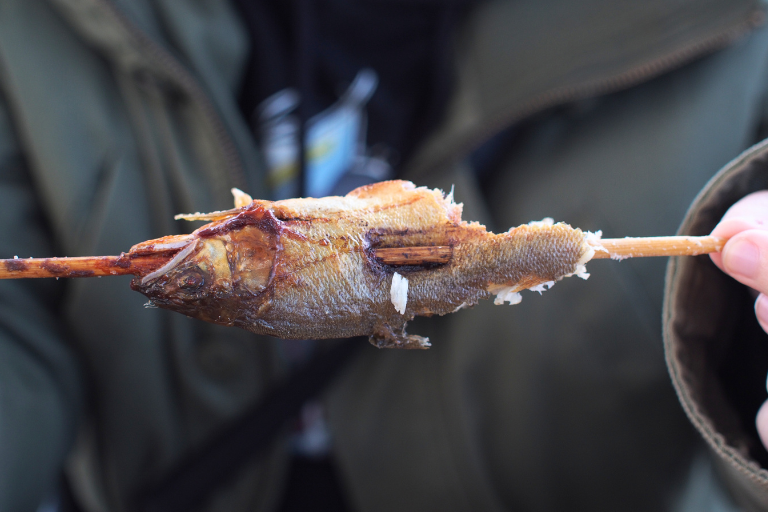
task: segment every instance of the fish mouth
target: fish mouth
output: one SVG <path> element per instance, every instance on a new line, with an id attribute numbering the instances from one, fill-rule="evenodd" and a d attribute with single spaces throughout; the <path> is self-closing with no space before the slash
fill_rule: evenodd
<path id="1" fill-rule="evenodd" d="M 124 253 L 123 257 L 132 260 L 146 260 L 145 270 L 137 275 L 137 280 L 143 286 L 153 281 L 172 268 L 192 252 L 196 245 L 196 237 L 189 234 L 183 235 L 173 235 L 142 242 L 133 246 L 128 253 Z"/>
<path id="2" fill-rule="evenodd" d="M 139 282 L 141 286 L 146 286 L 167 273 L 185 259 L 196 250 L 198 245 L 196 240 L 187 241 L 186 246 L 181 246 L 179 250 L 164 264 L 155 270 L 142 277 Z"/>

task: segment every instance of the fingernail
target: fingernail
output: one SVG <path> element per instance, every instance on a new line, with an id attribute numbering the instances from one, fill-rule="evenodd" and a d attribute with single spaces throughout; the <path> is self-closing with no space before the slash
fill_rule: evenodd
<path id="1" fill-rule="evenodd" d="M 746 240 L 739 240 L 727 248 L 723 255 L 723 264 L 730 273 L 737 274 L 747 277 L 754 277 L 758 273 L 759 261 L 760 256 L 758 247 L 753 243 Z"/>

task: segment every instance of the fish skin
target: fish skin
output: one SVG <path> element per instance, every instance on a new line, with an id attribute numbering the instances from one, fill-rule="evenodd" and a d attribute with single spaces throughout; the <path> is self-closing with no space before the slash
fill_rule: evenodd
<path id="1" fill-rule="evenodd" d="M 482 224 L 461 221 L 461 207 L 437 190 L 418 187 L 407 181 L 389 181 L 361 187 L 342 197 L 292 199 L 273 202 L 256 200 L 247 206 L 221 213 L 218 219 L 185 236 L 164 238 L 158 245 L 186 241 L 185 256 L 167 268 L 133 279 L 131 287 L 147 296 L 155 305 L 210 322 L 236 326 L 261 334 L 293 339 L 319 339 L 367 335 L 377 347 L 428 348 L 428 339 L 405 333 L 406 323 L 416 316 L 444 315 L 475 304 L 509 286 L 516 292 L 573 274 L 592 254 L 582 231 L 561 223 L 550 226 L 525 224 L 501 234 L 489 233 Z M 376 247 L 452 246 L 452 258 L 447 264 L 420 266 L 388 266 L 373 257 Z M 408 298 L 404 315 L 396 311 L 389 294 L 395 271 L 408 280 Z M 149 251 L 154 240 L 136 245 L 132 251 Z"/>

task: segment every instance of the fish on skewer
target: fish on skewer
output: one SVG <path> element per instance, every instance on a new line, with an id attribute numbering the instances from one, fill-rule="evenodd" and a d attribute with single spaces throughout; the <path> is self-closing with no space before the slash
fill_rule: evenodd
<path id="1" fill-rule="evenodd" d="M 130 252 L 150 252 L 170 244 L 185 244 L 166 265 L 133 281 L 131 287 L 147 296 L 154 304 L 205 320 L 283 338 L 323 338 L 365 335 L 378 347 L 424 348 L 429 340 L 405 332 L 406 323 L 416 316 L 443 315 L 477 303 L 481 299 L 497 295 L 504 299 L 523 289 L 541 285 L 580 271 L 593 252 L 581 231 L 562 224 L 550 226 L 528 225 L 498 236 L 488 232 L 481 224 L 462 222 L 460 207 L 438 190 L 419 188 L 408 182 L 393 181 L 359 188 L 344 197 L 288 200 L 275 202 L 242 200 L 242 206 L 231 211 L 180 216 L 184 219 L 213 221 L 188 236 L 166 238 L 137 245 Z M 432 246 L 451 247 L 451 260 L 443 264 L 402 265 L 395 267 L 381 262 L 373 253 L 377 249 Z"/>
<path id="2" fill-rule="evenodd" d="M 480 223 L 461 221 L 461 207 L 449 195 L 404 181 L 390 181 L 361 187 L 342 197 L 292 199 L 277 201 L 252 200 L 247 194 L 235 191 L 235 209 L 205 214 L 180 215 L 176 218 L 210 222 L 190 234 L 169 236 L 137 244 L 119 257 L 0 260 L 0 278 L 134 274 L 131 287 L 147 296 L 156 306 L 214 323 L 237 326 L 253 332 L 282 338 L 317 339 L 367 335 L 376 347 L 428 348 L 429 339 L 406 333 L 406 324 L 416 316 L 445 315 L 476 304 L 480 300 L 496 296 L 495 303 L 520 302 L 520 291 L 527 289 L 542 291 L 568 275 L 587 277 L 585 264 L 594 257 L 622 257 L 645 254 L 642 247 L 648 239 L 604 240 L 563 223 L 535 222 L 498 234 L 489 233 Z M 724 241 L 710 237 L 671 237 L 685 254 L 712 252 L 721 248 Z M 675 254 L 667 249 L 670 240 L 656 254 Z"/>

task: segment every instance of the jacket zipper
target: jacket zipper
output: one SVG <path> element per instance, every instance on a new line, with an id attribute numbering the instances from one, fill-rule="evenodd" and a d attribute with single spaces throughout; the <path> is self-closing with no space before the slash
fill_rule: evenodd
<path id="1" fill-rule="evenodd" d="M 712 34 L 704 36 L 666 54 L 616 75 L 597 79 L 575 85 L 559 87 L 540 94 L 511 109 L 501 116 L 488 122 L 486 127 L 477 130 L 460 141 L 444 144 L 452 149 L 423 167 L 417 163 L 409 173 L 426 174 L 461 159 L 496 134 L 512 125 L 547 109 L 574 101 L 610 94 L 637 85 L 703 56 L 727 47 L 765 22 L 765 12 L 763 8 L 757 7 L 746 19 Z"/>
<path id="2" fill-rule="evenodd" d="M 223 156 L 225 166 L 231 183 L 238 188 L 247 189 L 247 182 L 243 162 L 233 138 L 227 129 L 214 104 L 199 82 L 176 57 L 152 39 L 120 10 L 111 0 L 96 0 L 108 9 L 114 16 L 139 43 L 153 59 L 189 93 L 192 99 L 200 105 L 204 115 L 209 121 Z"/>

